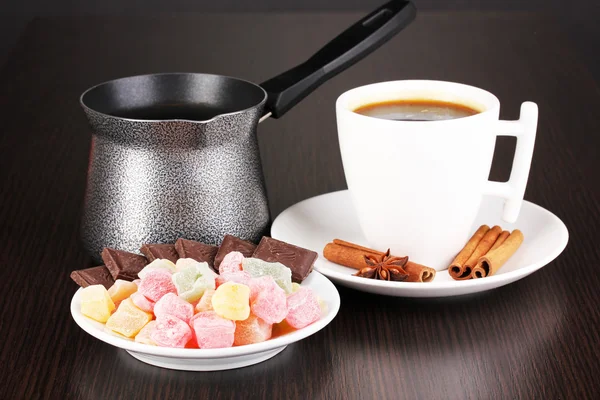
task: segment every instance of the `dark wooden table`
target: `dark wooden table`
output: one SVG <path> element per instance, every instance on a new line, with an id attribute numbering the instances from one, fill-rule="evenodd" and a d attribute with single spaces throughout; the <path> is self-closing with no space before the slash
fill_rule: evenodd
<path id="1" fill-rule="evenodd" d="M 37 19 L 31 23 L 0 74 L 0 285 L 0 399 L 65 398 L 153 398 L 382 399 L 498 399 L 502 398 L 577 399 L 600 396 L 600 316 L 598 163 L 596 153 L 600 144 L 600 86 L 569 35 L 553 18 L 528 14 L 422 13 L 407 30 L 362 62 L 327 83 L 280 120 L 260 124 L 259 139 L 272 216 L 301 199 L 345 188 L 335 126 L 334 99 L 345 90 L 369 82 L 410 78 L 429 78 L 464 82 L 491 90 L 502 100 L 502 118 L 516 118 L 521 100 L 535 100 L 541 109 L 538 137 L 526 198 L 556 213 L 566 224 L 571 234 L 568 247 L 557 260 L 533 275 L 511 285 L 482 294 L 445 299 L 415 300 L 375 296 L 339 287 L 343 305 L 338 316 L 327 328 L 259 365 L 236 370 L 206 373 L 181 372 L 148 366 L 82 332 L 69 315 L 69 302 L 77 286 L 68 279 L 69 272 L 90 263 L 77 238 L 91 136 L 77 98 L 86 87 L 116 77 L 153 72 L 184 71 L 222 73 L 261 82 L 302 60 L 360 16 L 356 14 L 299 14 L 200 15 L 147 18 L 105 17 Z M 507 178 L 515 142 L 509 139 L 498 141 L 492 179 Z"/>

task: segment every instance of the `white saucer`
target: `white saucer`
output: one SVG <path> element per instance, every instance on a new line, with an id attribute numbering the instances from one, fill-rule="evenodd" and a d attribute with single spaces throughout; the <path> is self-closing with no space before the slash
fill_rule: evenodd
<path id="1" fill-rule="evenodd" d="M 333 284 L 325 277 L 314 270 L 301 285 L 313 289 L 327 305 L 327 309 L 322 316 L 320 320 L 306 327 L 260 343 L 235 347 L 219 349 L 200 349 L 170 348 L 154 346 L 138 343 L 132 340 L 115 336 L 104 331 L 104 325 L 81 314 L 80 295 L 81 289 L 76 292 L 71 303 L 71 314 L 78 325 L 89 334 L 104 342 L 125 350 L 134 357 L 143 362 L 160 367 L 179 370 L 198 371 L 212 371 L 238 368 L 259 363 L 273 357 L 285 349 L 287 345 L 303 339 L 319 331 L 331 322 L 338 312 L 340 305 L 339 293 Z"/>
<path id="2" fill-rule="evenodd" d="M 320 254 L 314 269 L 331 278 L 335 283 L 362 291 L 385 295 L 404 297 L 435 297 L 454 296 L 479 292 L 500 287 L 523 278 L 551 262 L 564 250 L 568 241 L 568 230 L 562 221 L 552 213 L 530 202 L 524 201 L 518 220 L 512 225 L 501 220 L 503 200 L 495 197 L 484 197 L 473 231 L 482 224 L 502 226 L 506 230 L 517 228 L 523 232 L 525 239 L 520 248 L 494 276 L 474 280 L 454 281 L 446 271 L 439 271 L 433 281 L 428 283 L 416 283 L 380 281 L 352 276 L 356 270 L 332 263 L 323 258 L 322 251 L 325 245 L 336 238 L 363 245 L 367 243 L 361 231 L 355 215 L 354 207 L 348 191 L 339 191 L 311 198 L 296 204 L 287 209 L 276 218 L 270 231 L 274 238 L 316 251 Z"/>

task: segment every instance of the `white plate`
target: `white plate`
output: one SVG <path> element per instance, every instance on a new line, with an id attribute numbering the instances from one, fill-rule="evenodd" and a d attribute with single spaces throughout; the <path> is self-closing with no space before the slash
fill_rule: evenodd
<path id="1" fill-rule="evenodd" d="M 139 343 L 113 335 L 104 331 L 104 325 L 81 314 L 79 290 L 74 295 L 71 304 L 71 314 L 78 325 L 89 334 L 104 342 L 125 350 L 134 357 L 143 362 L 160 367 L 180 370 L 197 371 L 211 371 L 231 369 L 252 365 L 267 360 L 284 350 L 287 345 L 303 339 L 319 331 L 332 321 L 338 312 L 340 305 L 339 293 L 333 284 L 325 277 L 314 270 L 301 285 L 311 288 L 326 302 L 327 308 L 320 320 L 306 327 L 261 343 L 221 349 L 188 349 L 159 347 Z"/>
<path id="2" fill-rule="evenodd" d="M 322 251 L 326 244 L 336 238 L 359 244 L 366 245 L 366 241 L 360 229 L 348 191 L 339 191 L 311 198 L 296 204 L 287 209 L 276 218 L 271 229 L 272 237 L 318 252 L 319 256 L 314 268 L 337 283 L 362 291 L 385 295 L 404 297 L 435 297 L 454 296 L 479 292 L 503 286 L 523 278 L 554 260 L 564 249 L 568 241 L 568 231 L 563 222 L 552 213 L 530 202 L 524 201 L 518 220 L 512 225 L 501 220 L 503 200 L 495 197 L 484 197 L 473 231 L 482 224 L 502 226 L 506 230 L 517 228 L 523 232 L 525 239 L 520 248 L 494 276 L 474 280 L 454 281 L 446 271 L 439 271 L 433 281 L 428 283 L 416 283 L 380 281 L 352 276 L 356 270 L 332 263 L 323 258 Z"/>

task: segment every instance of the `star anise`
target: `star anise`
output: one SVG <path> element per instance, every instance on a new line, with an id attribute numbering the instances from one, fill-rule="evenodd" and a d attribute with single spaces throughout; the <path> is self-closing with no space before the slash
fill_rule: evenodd
<path id="1" fill-rule="evenodd" d="M 360 270 L 354 275 L 356 276 L 374 279 L 392 281 L 403 281 L 409 276 L 403 268 L 408 261 L 408 256 L 400 257 L 390 256 L 390 250 L 388 249 L 386 253 L 380 259 L 373 255 L 364 255 L 365 262 L 368 266 Z"/>

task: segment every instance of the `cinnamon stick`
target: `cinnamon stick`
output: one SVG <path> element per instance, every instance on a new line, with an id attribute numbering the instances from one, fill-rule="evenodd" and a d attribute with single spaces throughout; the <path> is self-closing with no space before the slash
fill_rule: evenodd
<path id="1" fill-rule="evenodd" d="M 521 231 L 515 228 L 504 241 L 479 259 L 477 264 L 473 271 L 472 278 L 481 278 L 495 274 L 510 257 L 515 253 L 522 243 L 524 239 L 524 237 Z"/>
<path id="2" fill-rule="evenodd" d="M 339 244 L 333 243 L 328 243 L 323 250 L 323 254 L 326 259 L 334 263 L 360 270 L 361 269 L 367 267 L 364 256 L 369 254 L 374 255 L 381 256 L 384 254 L 372 250 L 369 252 L 358 249 L 354 247 Z"/>
<path id="3" fill-rule="evenodd" d="M 323 254 L 326 259 L 334 263 L 359 270 L 368 266 L 365 261 L 364 255 L 374 255 L 381 258 L 385 253 L 342 240 L 338 239 L 334 239 L 332 243 L 328 243 L 323 250 Z M 409 261 L 403 268 L 409 275 L 405 282 L 429 282 L 434 279 L 436 271 L 432 268 Z"/>
<path id="4" fill-rule="evenodd" d="M 488 252 L 495 243 L 502 232 L 502 228 L 496 225 L 486 232 L 468 260 L 464 264 L 465 271 L 472 271 L 472 268 L 475 267 L 480 257 L 488 253 Z"/>
<path id="5" fill-rule="evenodd" d="M 453 279 L 458 280 L 470 279 L 471 269 L 466 270 L 465 265 L 485 235 L 490 229 L 488 225 L 481 225 L 460 252 L 457 255 L 449 267 L 449 274 Z"/>
<path id="6" fill-rule="evenodd" d="M 362 251 L 362 252 L 375 254 L 380 255 L 382 255 L 386 253 L 382 252 L 372 249 L 365 247 L 352 243 L 339 239 L 334 239 L 332 243 L 347 247 Z"/>
<path id="7" fill-rule="evenodd" d="M 407 279 L 403 282 L 429 282 L 433 280 L 436 273 L 435 269 L 419 264 L 415 263 L 411 261 L 408 261 L 403 268 L 409 275 Z"/>
<path id="8" fill-rule="evenodd" d="M 498 237 L 496 241 L 490 250 L 494 250 L 498 247 L 503 244 L 510 234 L 510 232 L 508 231 L 502 231 L 502 232 Z"/>

